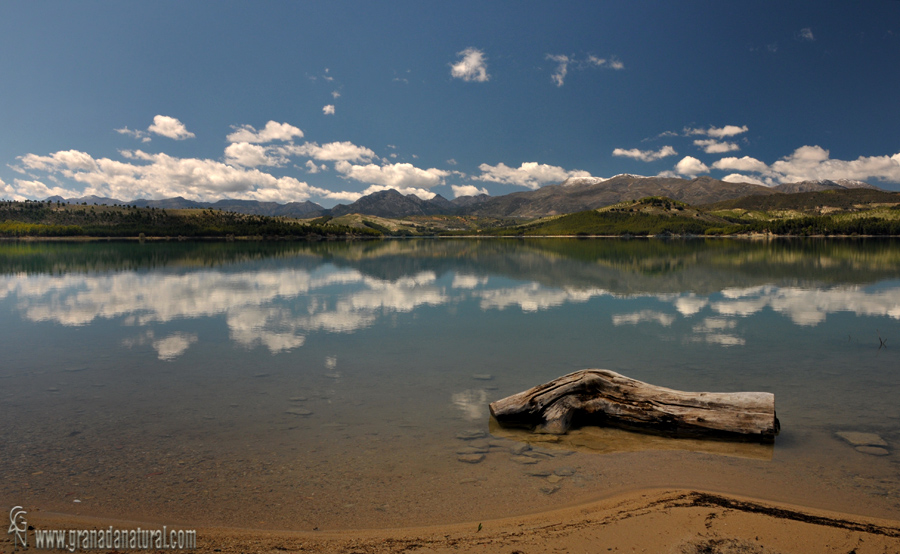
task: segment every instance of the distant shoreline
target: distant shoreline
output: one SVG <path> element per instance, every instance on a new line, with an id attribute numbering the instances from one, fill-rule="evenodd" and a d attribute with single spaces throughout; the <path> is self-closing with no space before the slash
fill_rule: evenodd
<path id="1" fill-rule="evenodd" d="M 541 239 L 609 239 L 630 240 L 634 239 L 649 240 L 737 239 L 746 240 L 799 239 L 832 239 L 845 240 L 877 238 L 900 238 L 900 235 L 784 235 L 754 233 L 750 234 L 718 235 L 679 235 L 675 234 L 659 235 L 505 235 L 483 234 L 461 235 L 361 236 L 318 236 L 312 237 L 290 236 L 237 236 L 233 237 L 211 236 L 191 236 L 187 237 L 153 236 L 142 237 L 134 236 L 117 236 L 111 237 L 82 235 L 66 236 L 22 236 L 16 237 L 0 236 L 0 242 L 182 242 L 328 242 L 393 240 L 464 239 L 493 239 L 516 240 Z"/>

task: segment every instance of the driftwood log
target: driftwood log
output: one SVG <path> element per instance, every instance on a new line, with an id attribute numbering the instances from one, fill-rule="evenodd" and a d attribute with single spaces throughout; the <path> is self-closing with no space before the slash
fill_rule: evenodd
<path id="1" fill-rule="evenodd" d="M 774 410 L 774 394 L 762 392 L 739 392 L 731 393 L 685 392 L 652 385 L 629 378 L 609 370 L 589 369 L 575 372 L 490 404 L 490 412 L 500 425 L 528 427 L 539 433 L 565 434 L 573 423 L 581 425 L 604 425 L 674 436 L 713 436 L 732 439 L 772 441 L 781 428 Z"/>

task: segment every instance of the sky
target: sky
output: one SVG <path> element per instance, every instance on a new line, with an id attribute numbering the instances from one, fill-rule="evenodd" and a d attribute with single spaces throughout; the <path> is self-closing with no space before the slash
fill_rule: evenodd
<path id="1" fill-rule="evenodd" d="M 571 177 L 607 178 L 624 173 L 692 178 L 701 175 L 768 186 L 811 179 L 853 179 L 900 191 L 900 1 L 605 1 L 601 2 L 263 1 L 0 1 L 0 198 L 21 200 L 94 195 L 125 200 L 180 197 L 208 201 L 230 198 L 283 202 L 310 200 L 328 208 L 380 190 L 394 189 L 426 199 L 438 194 L 446 198 L 483 193 L 496 196 L 560 183 Z"/>

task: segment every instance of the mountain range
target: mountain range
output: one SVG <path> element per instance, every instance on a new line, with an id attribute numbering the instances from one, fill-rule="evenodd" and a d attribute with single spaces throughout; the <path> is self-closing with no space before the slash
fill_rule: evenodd
<path id="1" fill-rule="evenodd" d="M 882 190 L 862 181 L 848 180 L 824 180 L 796 182 L 770 187 L 755 184 L 727 182 L 704 176 L 692 179 L 668 177 L 647 177 L 625 174 L 606 179 L 596 178 L 573 178 L 557 185 L 546 186 L 536 190 L 519 192 L 493 197 L 487 195 L 465 196 L 449 200 L 439 195 L 427 200 L 393 190 L 380 191 L 363 197 L 349 205 L 338 205 L 330 210 L 310 201 L 282 203 L 224 199 L 216 202 L 200 202 L 177 197 L 158 200 L 139 199 L 128 201 L 92 196 L 66 199 L 56 196 L 45 199 L 56 202 L 99 204 L 123 204 L 162 209 L 197 208 L 210 208 L 255 215 L 313 218 L 325 215 L 337 216 L 355 213 L 388 218 L 396 218 L 420 215 L 467 215 L 501 218 L 534 218 L 578 212 L 651 196 L 664 196 L 692 205 L 704 205 L 758 195 L 771 195 L 861 188 Z"/>

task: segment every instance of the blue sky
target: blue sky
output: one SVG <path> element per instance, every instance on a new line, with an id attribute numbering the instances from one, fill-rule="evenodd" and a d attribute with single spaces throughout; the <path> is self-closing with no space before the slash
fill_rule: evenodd
<path id="1" fill-rule="evenodd" d="M 195 199 L 242 198 L 281 202 L 310 200 L 329 207 L 387 187 L 426 198 L 438 193 L 447 198 L 481 192 L 496 195 L 533 189 L 581 176 L 606 178 L 622 173 L 689 177 L 699 175 L 771 185 L 807 179 L 860 179 L 893 191 L 900 189 L 900 1 L 833 2 L 610 1 L 598 2 L 199 2 L 37 1 L 0 4 L 0 199 L 96 194 L 124 200 L 178 196 Z"/>

